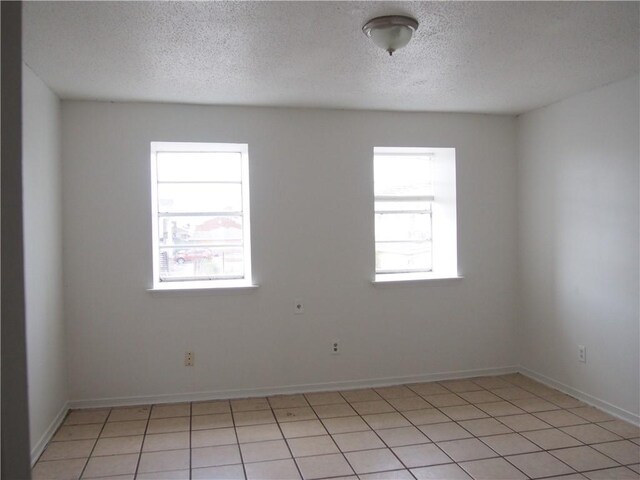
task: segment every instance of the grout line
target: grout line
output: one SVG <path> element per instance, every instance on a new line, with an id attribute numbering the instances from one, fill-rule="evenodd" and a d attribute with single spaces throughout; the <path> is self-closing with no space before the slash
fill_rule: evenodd
<path id="1" fill-rule="evenodd" d="M 149 414 L 147 417 L 145 427 L 143 434 L 143 440 L 142 442 L 138 459 L 134 473 L 134 479 L 138 476 L 138 472 L 141 460 L 142 454 L 142 450 L 143 450 L 146 439 L 148 429 L 150 421 L 151 421 L 151 414 L 153 409 L 153 405 L 149 406 Z"/>
<path id="2" fill-rule="evenodd" d="M 95 449 L 103 431 L 106 425 L 108 417 L 112 414 L 111 413 L 112 409 L 111 408 L 102 426 L 98 435 L 95 440 L 95 442 L 89 454 L 80 474 L 79 479 L 80 477 L 81 479 L 85 472 L 89 462 Z"/>

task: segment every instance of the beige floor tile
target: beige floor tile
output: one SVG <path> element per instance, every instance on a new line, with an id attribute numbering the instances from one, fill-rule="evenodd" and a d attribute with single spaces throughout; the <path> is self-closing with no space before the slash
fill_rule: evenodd
<path id="1" fill-rule="evenodd" d="M 135 473 L 139 455 L 137 454 L 128 454 L 126 455 L 116 455 L 100 457 L 93 457 L 89 459 L 82 477 L 84 478 L 104 477 L 110 475 L 118 475 Z"/>
<path id="2" fill-rule="evenodd" d="M 191 449 L 191 468 L 197 468 L 216 466 L 231 465 L 241 463 L 240 449 L 239 449 L 238 445 L 226 445 L 222 446 L 206 447 Z"/>
<path id="3" fill-rule="evenodd" d="M 64 421 L 63 425 L 72 425 L 91 424 L 104 423 L 106 420 L 110 412 L 109 408 L 96 409 L 76 410 L 70 411 Z"/>
<path id="4" fill-rule="evenodd" d="M 138 472 L 142 473 L 167 471 L 176 470 L 180 470 L 189 468 L 190 452 L 187 448 L 186 450 L 177 450 L 157 452 L 149 452 L 141 454 Z"/>
<path id="5" fill-rule="evenodd" d="M 518 387 L 507 387 L 505 388 L 492 389 L 491 392 L 503 399 L 509 401 L 518 399 L 529 398 L 535 398 L 535 395 L 528 391 Z"/>
<path id="6" fill-rule="evenodd" d="M 115 475 L 111 475 L 103 477 L 99 477 L 99 480 L 134 480 L 135 477 L 136 479 L 136 475 L 132 473 L 132 474 Z M 143 478 L 142 474 L 137 476 L 137 478 Z M 84 476 L 80 478 L 84 479 L 82 480 L 89 478 Z"/>
<path id="7" fill-rule="evenodd" d="M 414 478 L 408 470 L 393 470 L 395 471 L 382 472 L 360 475 L 360 480 L 414 480 Z M 353 477 L 354 479 L 359 477 Z"/>
<path id="8" fill-rule="evenodd" d="M 137 436 L 118 437 L 110 438 L 102 438 L 97 441 L 92 456 L 101 456 L 140 453 L 143 439 L 142 435 Z"/>
<path id="9" fill-rule="evenodd" d="M 353 432 L 333 435 L 333 438 L 341 451 L 346 452 L 384 448 L 385 444 L 380 439 L 375 432 L 369 431 L 363 432 Z"/>
<path id="10" fill-rule="evenodd" d="M 195 448 L 209 446 L 215 446 L 233 444 L 238 442 L 234 428 L 218 428 L 220 429 L 203 430 L 191 431 L 191 448 Z"/>
<path id="11" fill-rule="evenodd" d="M 480 386 L 486 389 L 494 389 L 503 388 L 511 386 L 511 384 L 499 377 L 495 376 L 488 376 L 484 377 L 477 377 L 470 379 L 475 383 Z"/>
<path id="12" fill-rule="evenodd" d="M 511 404 L 512 403 L 523 410 L 529 413 L 548 411 L 554 410 L 558 410 L 560 407 L 545 400 L 540 398 L 525 398 L 523 399 L 519 399 L 511 400 Z"/>
<path id="13" fill-rule="evenodd" d="M 451 420 L 449 418 L 437 409 L 433 408 L 429 409 L 419 410 L 403 412 L 403 416 L 416 426 L 432 424 L 445 422 L 449 422 Z"/>
<path id="14" fill-rule="evenodd" d="M 640 479 L 640 475 L 637 473 L 625 467 L 617 467 L 613 468 L 588 472 L 584 474 L 586 478 L 593 480 L 623 480 L 625 479 L 634 480 Z"/>
<path id="15" fill-rule="evenodd" d="M 176 417 L 174 418 L 150 419 L 147 428 L 147 434 L 168 433 L 182 431 L 188 431 L 190 427 L 190 417 Z M 204 417 L 195 417 L 199 419 Z"/>
<path id="16" fill-rule="evenodd" d="M 546 429 L 544 430 L 526 432 L 522 432 L 522 435 L 545 450 L 569 447 L 580 446 L 582 443 L 576 439 L 557 429 Z"/>
<path id="17" fill-rule="evenodd" d="M 268 398 L 271 408 L 276 409 L 286 408 L 303 407 L 308 407 L 309 405 L 304 395 L 300 394 L 293 395 L 281 395 L 269 397 Z"/>
<path id="18" fill-rule="evenodd" d="M 640 428 L 627 422 L 620 420 L 615 420 L 611 421 L 601 422 L 597 423 L 604 428 L 624 438 L 634 438 L 640 436 Z"/>
<path id="19" fill-rule="evenodd" d="M 370 428 L 366 422 L 359 416 L 333 418 L 323 419 L 323 423 L 330 434 L 334 434 L 370 430 Z"/>
<path id="20" fill-rule="evenodd" d="M 435 382 L 430 383 L 412 384 L 406 386 L 416 393 L 422 396 L 446 394 L 450 391 Z"/>
<path id="21" fill-rule="evenodd" d="M 565 410 L 555 410 L 553 411 L 539 412 L 532 414 L 536 417 L 557 428 L 589 423 L 588 421 L 572 413 Z"/>
<path id="22" fill-rule="evenodd" d="M 368 423 L 370 427 L 376 430 L 380 429 L 401 427 L 410 426 L 411 424 L 406 418 L 399 413 L 395 412 L 390 413 L 374 414 L 368 415 L 364 415 L 363 419 Z"/>
<path id="23" fill-rule="evenodd" d="M 550 454 L 561 460 L 579 472 L 597 469 L 609 468 L 619 465 L 609 458 L 590 447 L 585 446 L 562 449 L 549 451 Z"/>
<path id="24" fill-rule="evenodd" d="M 312 393 L 305 394 L 306 399 L 310 405 L 315 406 L 337 404 L 343 404 L 347 401 L 337 392 L 316 392 Z"/>
<path id="25" fill-rule="evenodd" d="M 405 386 L 391 386 L 387 387 L 383 387 L 374 389 L 381 397 L 387 400 L 401 398 L 407 398 L 416 397 L 417 394 Z"/>
<path id="26" fill-rule="evenodd" d="M 329 455 L 306 457 L 295 459 L 304 479 L 307 480 L 331 477 L 352 475 L 354 472 L 345 459 L 342 454 L 333 454 Z"/>
<path id="27" fill-rule="evenodd" d="M 317 416 L 322 419 L 329 418 L 343 417 L 357 415 L 357 414 L 349 404 L 345 403 L 344 404 L 340 404 L 318 405 L 313 407 L 314 410 Z"/>
<path id="28" fill-rule="evenodd" d="M 466 420 L 458 422 L 463 428 L 471 433 L 475 436 L 482 436 L 502 434 L 510 433 L 513 431 L 501 423 L 493 418 L 482 418 L 484 419 Z"/>
<path id="29" fill-rule="evenodd" d="M 372 400 L 374 401 L 355 402 L 351 404 L 358 414 L 363 415 L 394 412 L 395 410 L 389 403 L 384 400 Z"/>
<path id="30" fill-rule="evenodd" d="M 568 395 L 561 394 L 554 395 L 544 396 L 545 399 L 558 406 L 565 409 L 572 408 L 576 408 L 586 406 L 584 403 Z"/>
<path id="31" fill-rule="evenodd" d="M 161 472 L 140 473 L 136 476 L 136 480 L 190 480 L 189 469 L 184 469 L 182 470 L 167 471 Z"/>
<path id="32" fill-rule="evenodd" d="M 539 447 L 519 434 L 515 433 L 510 434 L 496 435 L 484 437 L 480 437 L 481 441 L 486 444 L 500 455 L 505 456 L 540 451 Z"/>
<path id="33" fill-rule="evenodd" d="M 167 418 L 174 417 L 191 416 L 191 407 L 190 403 L 177 403 L 175 404 L 167 404 L 153 405 L 151 412 L 150 418 Z"/>
<path id="34" fill-rule="evenodd" d="M 505 457 L 506 459 L 524 473 L 531 478 L 539 478 L 574 473 L 574 470 L 546 452 L 537 452 L 532 453 Z"/>
<path id="35" fill-rule="evenodd" d="M 252 463 L 245 466 L 248 480 L 293 480 L 300 479 L 300 475 L 293 460 L 289 459 L 285 460 L 277 460 L 273 461 Z"/>
<path id="36" fill-rule="evenodd" d="M 64 442 L 50 442 L 40 457 L 39 461 L 47 461 L 68 459 L 81 458 L 88 458 L 96 442 L 93 438 L 89 440 L 63 441 Z"/>
<path id="37" fill-rule="evenodd" d="M 430 466 L 440 464 L 445 464 L 451 462 L 451 459 L 438 447 L 434 443 L 429 444 L 413 445 L 393 448 L 392 450 L 406 467 L 411 468 Z"/>
<path id="38" fill-rule="evenodd" d="M 482 390 L 478 391 L 463 392 L 457 394 L 468 402 L 472 404 L 487 403 L 499 402 L 503 399 L 487 391 Z"/>
<path id="39" fill-rule="evenodd" d="M 382 400 L 382 398 L 372 389 L 358 389 L 360 390 L 340 391 L 341 394 L 349 403 Z"/>
<path id="40" fill-rule="evenodd" d="M 402 412 L 406 411 L 426 409 L 427 408 L 432 408 L 432 406 L 426 401 L 423 398 L 416 395 L 417 396 L 411 397 L 395 398 L 387 400 L 395 409 Z"/>
<path id="41" fill-rule="evenodd" d="M 316 456 L 319 455 L 339 453 L 339 450 L 332 438 L 328 435 L 323 435 L 325 436 L 306 437 L 291 439 L 287 441 L 294 457 Z"/>
<path id="42" fill-rule="evenodd" d="M 247 443 L 241 445 L 242 461 L 246 463 L 260 462 L 264 461 L 286 459 L 291 458 L 291 454 L 284 440 L 280 439 L 261 442 Z"/>
<path id="43" fill-rule="evenodd" d="M 113 408 L 110 413 L 107 422 L 125 421 L 138 420 L 144 420 L 148 419 L 151 411 L 151 406 L 138 406 L 136 407 L 125 407 Z"/>
<path id="44" fill-rule="evenodd" d="M 496 453 L 478 439 L 474 438 L 470 439 L 455 440 L 443 442 L 438 442 L 437 445 L 450 457 L 455 461 L 458 462 L 482 459 L 497 457 Z"/>
<path id="45" fill-rule="evenodd" d="M 504 416 L 508 416 L 520 414 L 525 414 L 524 410 L 523 410 L 508 402 L 500 401 L 501 402 L 496 402 L 477 404 L 477 407 L 482 410 L 489 415 L 495 417 Z"/>
<path id="46" fill-rule="evenodd" d="M 439 409 L 450 418 L 457 421 L 475 419 L 488 417 L 488 415 L 479 409 L 475 406 L 471 405 L 465 405 L 461 406 L 443 407 Z"/>
<path id="47" fill-rule="evenodd" d="M 472 434 L 470 433 L 455 422 L 442 423 L 429 425 L 425 425 L 418 427 L 431 441 L 435 442 L 464 439 L 472 437 Z"/>
<path id="48" fill-rule="evenodd" d="M 525 475 L 505 460 L 501 458 L 492 458 L 494 459 L 479 460 L 461 463 L 460 466 L 476 480 L 511 480 L 528 479 Z"/>
<path id="49" fill-rule="evenodd" d="M 618 462 L 624 465 L 636 464 L 636 463 L 640 462 L 640 446 L 629 441 L 617 441 L 592 445 L 593 448 L 606 455 Z"/>
<path id="50" fill-rule="evenodd" d="M 78 440 L 97 439 L 103 426 L 102 424 L 87 424 L 83 425 L 63 426 L 59 428 L 52 441 L 63 441 Z"/>
<path id="51" fill-rule="evenodd" d="M 429 403 L 435 407 L 445 407 L 466 405 L 469 403 L 461 397 L 453 393 L 449 393 L 447 394 L 428 395 L 424 396 L 424 397 Z"/>
<path id="52" fill-rule="evenodd" d="M 161 451 L 168 450 L 176 450 L 190 448 L 190 436 L 188 431 L 178 432 L 146 435 L 142 449 L 143 452 Z"/>
<path id="53" fill-rule="evenodd" d="M 566 427 L 559 429 L 584 443 L 588 444 L 605 442 L 618 440 L 622 439 L 619 436 L 595 424 L 586 424 L 580 425 Z"/>
<path id="54" fill-rule="evenodd" d="M 430 440 L 414 426 L 409 426 L 407 427 L 385 429 L 377 431 L 377 433 L 383 441 L 389 447 L 397 447 L 417 444 L 428 443 Z"/>
<path id="55" fill-rule="evenodd" d="M 572 474 L 564 475 L 547 477 L 546 476 L 544 480 L 584 480 L 588 478 L 579 473 L 574 473 Z"/>
<path id="56" fill-rule="evenodd" d="M 571 408 L 567 410 L 591 422 L 602 422 L 616 420 L 614 417 L 594 407 L 590 406 L 584 406 L 586 407 Z"/>
<path id="57" fill-rule="evenodd" d="M 245 411 L 264 410 L 268 410 L 271 408 L 269 403 L 267 399 L 262 397 L 254 397 L 256 398 L 235 399 L 230 401 L 231 407 L 233 412 Z"/>
<path id="58" fill-rule="evenodd" d="M 356 474 L 361 474 L 394 470 L 403 469 L 404 467 L 390 449 L 379 449 L 375 450 L 359 451 L 346 453 L 345 456 L 352 467 Z"/>
<path id="59" fill-rule="evenodd" d="M 191 419 L 191 430 L 199 430 L 232 427 L 233 425 L 232 414 L 224 413 L 226 414 L 212 414 L 193 416 Z"/>
<path id="60" fill-rule="evenodd" d="M 197 468 L 191 470 L 191 476 L 192 480 L 245 480 L 244 469 L 242 465 L 229 465 L 227 466 L 215 467 Z"/>
<path id="61" fill-rule="evenodd" d="M 50 461 L 42 461 L 37 463 L 32 470 L 32 480 L 78 480 L 87 461 L 88 460 L 84 459 L 70 459 Z"/>
<path id="62" fill-rule="evenodd" d="M 118 437 L 136 435 L 143 435 L 145 432 L 147 424 L 147 420 L 138 420 L 134 421 L 114 422 L 106 423 L 100 435 L 101 438 L 112 437 Z"/>
<path id="63" fill-rule="evenodd" d="M 230 402 L 225 400 L 223 401 L 201 402 L 196 402 L 192 403 L 192 415 L 196 416 L 197 415 L 218 414 L 223 413 L 231 413 Z"/>
<path id="64" fill-rule="evenodd" d="M 273 410 L 277 420 L 279 423 L 288 422 L 317 419 L 315 413 L 311 407 L 292 407 L 294 408 L 276 409 Z"/>
<path id="65" fill-rule="evenodd" d="M 290 422 L 282 423 L 280 427 L 286 439 L 310 436 L 326 435 L 328 433 L 321 422 L 318 420 L 307 420 L 309 421 Z"/>
<path id="66" fill-rule="evenodd" d="M 416 479 L 421 480 L 467 480 L 471 478 L 465 471 L 456 464 L 452 463 L 450 464 L 442 465 L 412 469 L 411 470 Z"/>
<path id="67" fill-rule="evenodd" d="M 239 443 L 246 443 L 281 439 L 282 435 L 277 424 L 268 424 L 266 425 L 260 425 L 237 427 L 236 431 Z"/>
<path id="68" fill-rule="evenodd" d="M 507 416 L 499 417 L 499 421 L 515 431 L 520 432 L 538 430 L 551 428 L 552 427 L 548 424 L 530 414 Z"/>
<path id="69" fill-rule="evenodd" d="M 450 391 L 456 393 L 462 393 L 464 392 L 479 391 L 483 388 L 470 380 L 450 380 L 438 382 L 443 386 Z"/>
<path id="70" fill-rule="evenodd" d="M 275 423 L 276 420 L 271 410 L 256 410 L 258 411 L 235 412 L 234 411 L 233 416 L 234 422 L 236 427 L 241 426 Z"/>

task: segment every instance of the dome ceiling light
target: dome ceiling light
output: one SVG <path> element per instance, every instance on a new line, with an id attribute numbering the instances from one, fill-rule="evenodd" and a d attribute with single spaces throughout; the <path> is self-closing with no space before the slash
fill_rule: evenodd
<path id="1" fill-rule="evenodd" d="M 418 27 L 418 21 L 413 18 L 405 16 L 393 15 L 395 16 L 385 16 L 374 18 L 369 21 L 362 27 L 363 33 L 373 41 L 378 46 L 386 51 L 391 55 L 397 50 L 407 45 L 411 39 L 413 34 Z"/>

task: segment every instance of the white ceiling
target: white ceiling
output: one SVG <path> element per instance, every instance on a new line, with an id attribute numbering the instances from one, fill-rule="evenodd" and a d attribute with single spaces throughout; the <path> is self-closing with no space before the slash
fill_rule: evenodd
<path id="1" fill-rule="evenodd" d="M 61 98 L 241 105 L 293 106 L 414 111 L 456 111 L 496 113 L 520 113 L 639 72 L 640 47 L 640 4 L 635 2 L 287 2 L 210 2 L 178 3 L 154 2 L 26 2 L 24 6 L 25 61 Z M 391 57 L 373 45 L 360 30 L 371 17 L 389 14 L 409 14 L 421 23 L 411 43 Z"/>

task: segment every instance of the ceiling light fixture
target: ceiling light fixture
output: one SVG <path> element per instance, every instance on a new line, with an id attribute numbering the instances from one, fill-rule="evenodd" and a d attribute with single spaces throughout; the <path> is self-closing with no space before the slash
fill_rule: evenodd
<path id="1" fill-rule="evenodd" d="M 397 50 L 407 45 L 411 39 L 414 32 L 418 27 L 418 22 L 413 18 L 405 16 L 393 15 L 395 16 L 383 16 L 372 19 L 365 24 L 362 29 L 364 34 L 368 37 L 378 46 L 382 48 L 391 55 Z"/>

